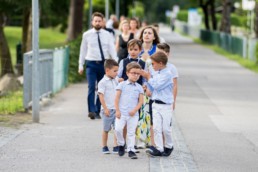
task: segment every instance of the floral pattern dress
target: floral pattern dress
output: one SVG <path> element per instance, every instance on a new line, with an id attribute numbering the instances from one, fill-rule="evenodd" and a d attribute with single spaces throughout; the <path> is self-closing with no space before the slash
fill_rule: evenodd
<path id="1" fill-rule="evenodd" d="M 151 140 L 150 125 L 151 127 L 150 121 L 149 104 L 150 97 L 148 97 L 145 93 L 144 98 L 143 105 L 142 105 L 139 118 L 138 124 L 136 132 L 137 146 L 140 147 L 144 147 L 148 145 L 151 145 Z M 154 54 L 156 50 L 156 46 L 154 44 L 153 46 L 149 52 L 148 51 L 149 55 L 150 55 Z M 147 70 L 148 70 L 150 65 L 151 65 L 151 59 L 147 59 L 145 62 L 147 66 Z M 141 52 L 140 54 L 142 54 Z"/>

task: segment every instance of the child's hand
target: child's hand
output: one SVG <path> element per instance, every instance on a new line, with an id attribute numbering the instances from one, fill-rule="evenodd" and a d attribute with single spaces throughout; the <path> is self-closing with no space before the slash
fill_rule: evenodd
<path id="1" fill-rule="evenodd" d="M 147 79 L 147 81 L 150 77 L 151 76 L 150 73 L 143 70 L 141 70 L 140 73 L 140 75 Z"/>
<path id="2" fill-rule="evenodd" d="M 141 57 L 143 57 L 141 58 L 145 61 L 150 58 L 150 56 L 147 51 L 144 51 L 144 52 Z"/>
<path id="3" fill-rule="evenodd" d="M 146 85 L 141 86 L 143 87 L 144 93 L 146 91 L 147 87 Z"/>
<path id="4" fill-rule="evenodd" d="M 125 80 L 123 78 L 119 78 L 118 81 L 119 82 L 121 82 Z"/>
<path id="5" fill-rule="evenodd" d="M 146 95 L 149 97 L 151 97 L 152 93 L 147 87 L 146 91 Z"/>
<path id="6" fill-rule="evenodd" d="M 129 114 L 130 116 L 134 116 L 136 113 L 136 111 L 134 110 L 130 111 Z"/>
<path id="7" fill-rule="evenodd" d="M 121 112 L 118 110 L 116 110 L 116 118 L 120 119 L 121 116 Z"/>
<path id="8" fill-rule="evenodd" d="M 108 109 L 106 109 L 108 108 L 104 109 L 104 113 L 108 118 L 110 115 L 110 113 Z"/>

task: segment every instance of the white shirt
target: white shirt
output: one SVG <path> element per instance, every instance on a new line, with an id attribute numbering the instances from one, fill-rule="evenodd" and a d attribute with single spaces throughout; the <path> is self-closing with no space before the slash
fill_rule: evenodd
<path id="1" fill-rule="evenodd" d="M 101 55 L 98 42 L 98 37 L 97 30 L 96 30 L 93 28 L 89 30 L 85 32 L 84 32 L 82 40 L 80 49 L 79 62 L 79 70 L 82 70 L 85 62 L 85 60 L 94 61 L 101 61 Z M 108 59 L 110 56 L 117 61 L 118 61 L 113 38 L 111 34 L 103 29 L 100 29 L 99 31 L 100 33 L 99 34 L 103 52 L 105 59 Z"/>
<path id="2" fill-rule="evenodd" d="M 115 109 L 115 105 L 114 104 L 115 101 L 116 87 L 118 84 L 118 78 L 112 79 L 110 78 L 106 75 L 104 75 L 104 76 L 100 82 L 98 84 L 98 93 L 102 93 L 104 95 L 104 99 L 107 107 L 109 109 Z M 103 106 L 101 106 L 101 109 L 103 109 Z"/>

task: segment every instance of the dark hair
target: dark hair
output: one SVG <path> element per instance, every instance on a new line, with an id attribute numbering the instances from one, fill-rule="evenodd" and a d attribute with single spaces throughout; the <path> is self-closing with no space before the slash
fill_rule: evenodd
<path id="1" fill-rule="evenodd" d="M 104 19 L 104 15 L 102 13 L 98 12 L 94 12 L 92 15 L 92 21 L 95 16 L 100 17 L 103 19 Z"/>
<path id="2" fill-rule="evenodd" d="M 119 66 L 119 64 L 113 59 L 106 59 L 104 64 L 104 68 L 107 69 L 111 69 L 115 66 Z"/>
<path id="3" fill-rule="evenodd" d="M 153 44 L 156 44 L 160 43 L 159 37 L 157 33 L 156 29 L 151 26 L 148 26 L 144 27 L 141 31 L 139 40 L 140 39 L 143 43 L 143 34 L 146 29 L 151 29 L 153 31 L 155 39 L 153 40 Z"/>
<path id="4" fill-rule="evenodd" d="M 159 28 L 159 27 L 158 23 L 154 23 L 153 25 L 152 23 L 153 27 L 155 27 Z"/>
<path id="5" fill-rule="evenodd" d="M 157 48 L 163 50 L 167 53 L 171 52 L 170 51 L 170 46 L 166 43 L 159 43 L 158 45 L 157 43 Z"/>
<path id="6" fill-rule="evenodd" d="M 128 64 L 127 64 L 126 68 L 126 72 L 130 72 L 131 69 L 141 69 L 141 66 L 136 62 L 132 62 Z"/>
<path id="7" fill-rule="evenodd" d="M 113 27 L 114 29 L 118 29 L 119 27 L 119 22 L 118 21 L 114 21 L 113 23 Z"/>
<path id="8" fill-rule="evenodd" d="M 163 52 L 159 52 L 159 51 L 155 53 L 150 57 L 151 59 L 152 60 L 158 63 L 160 63 L 160 62 L 165 65 L 167 64 L 168 59 L 167 55 Z"/>
<path id="9" fill-rule="evenodd" d="M 139 22 L 136 18 L 132 17 L 129 22 L 129 25 L 131 21 L 135 21 L 137 24 L 136 28 L 139 29 Z"/>
<path id="10" fill-rule="evenodd" d="M 130 40 L 127 44 L 127 48 L 137 46 L 135 45 L 139 46 L 140 50 L 142 47 L 142 42 L 140 40 L 136 39 L 134 39 Z"/>

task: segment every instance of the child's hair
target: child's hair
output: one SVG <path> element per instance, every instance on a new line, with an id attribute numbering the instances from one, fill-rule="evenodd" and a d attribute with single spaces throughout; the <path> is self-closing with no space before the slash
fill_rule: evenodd
<path id="1" fill-rule="evenodd" d="M 131 69 L 141 69 L 141 67 L 138 63 L 134 62 L 129 63 L 126 67 L 126 72 L 130 72 Z"/>
<path id="2" fill-rule="evenodd" d="M 150 59 L 158 63 L 160 63 L 160 62 L 165 65 L 166 65 L 168 60 L 167 55 L 163 52 L 157 51 L 159 52 L 154 53 L 150 58 L 152 58 Z"/>
<path id="3" fill-rule="evenodd" d="M 111 69 L 115 66 L 119 66 L 119 64 L 113 59 L 106 59 L 104 64 L 104 68 L 107 69 Z"/>
<path id="4" fill-rule="evenodd" d="M 157 48 L 162 50 L 166 52 L 167 53 L 171 52 L 170 51 L 170 46 L 166 43 L 159 43 L 158 45 L 157 43 Z"/>
<path id="5" fill-rule="evenodd" d="M 133 47 L 137 45 L 139 48 L 140 50 L 142 47 L 142 42 L 140 40 L 136 39 L 134 39 L 130 40 L 127 44 L 127 48 Z"/>

